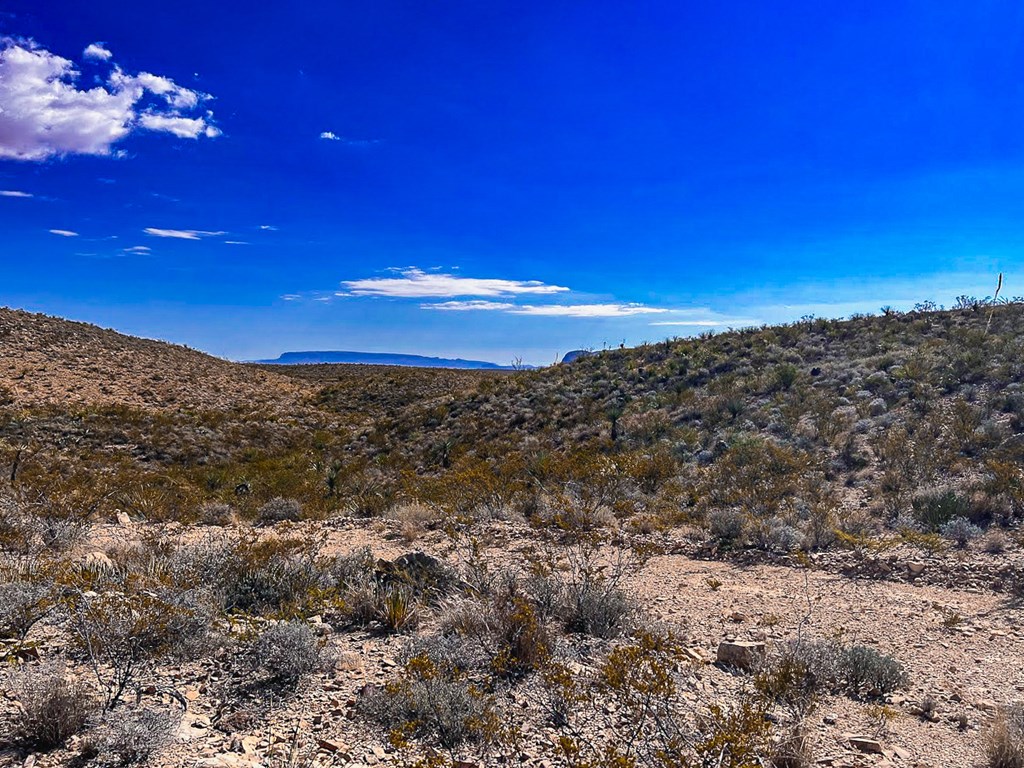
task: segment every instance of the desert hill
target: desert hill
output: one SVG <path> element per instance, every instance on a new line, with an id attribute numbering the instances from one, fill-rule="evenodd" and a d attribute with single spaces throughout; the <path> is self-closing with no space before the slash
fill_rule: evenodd
<path id="1" fill-rule="evenodd" d="M 1024 305 L 963 300 L 956 308 L 793 323 L 594 353 L 545 370 L 508 372 L 317 365 L 271 369 L 222 361 L 188 349 L 16 311 L 2 311 L 5 401 L 0 406 L 0 639 L 6 696 L 0 699 L 0 762 L 56 766 L 150 764 L 190 768 L 523 765 L 556 768 L 695 765 L 859 768 L 863 766 L 1010 766 L 999 755 L 1024 755 L 1021 599 L 1024 595 Z"/>
<path id="2" fill-rule="evenodd" d="M 0 388 L 12 402 L 24 406 L 54 406 L 109 405 L 164 409 L 225 410 L 236 408 L 276 408 L 296 401 L 303 389 L 292 380 L 264 370 L 250 369 L 179 345 L 129 336 L 88 324 L 0 307 Z"/>

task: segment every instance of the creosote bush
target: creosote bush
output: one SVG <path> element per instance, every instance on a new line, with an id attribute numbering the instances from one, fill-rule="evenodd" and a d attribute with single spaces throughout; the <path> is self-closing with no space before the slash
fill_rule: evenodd
<path id="1" fill-rule="evenodd" d="M 195 653 L 208 638 L 212 617 L 210 606 L 202 593 L 165 588 L 133 590 L 127 592 L 79 593 L 73 598 L 70 607 L 70 624 L 77 649 L 92 669 L 104 692 L 106 709 L 113 709 L 121 700 L 126 691 L 139 683 L 140 677 L 149 673 L 158 662 Z"/>

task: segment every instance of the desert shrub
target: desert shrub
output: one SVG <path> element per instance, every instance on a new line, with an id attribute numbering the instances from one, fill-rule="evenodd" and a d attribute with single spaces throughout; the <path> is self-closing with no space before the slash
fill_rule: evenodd
<path id="1" fill-rule="evenodd" d="M 375 689 L 364 695 L 357 704 L 360 712 L 401 736 L 413 736 L 452 750 L 466 742 L 490 741 L 500 729 L 494 700 L 473 685 L 460 670 L 439 665 L 426 654 L 408 659 L 399 678 L 379 689 Z"/>
<path id="2" fill-rule="evenodd" d="M 12 675 L 10 690 L 20 705 L 13 724 L 12 734 L 15 741 L 27 748 L 46 751 L 62 746 L 70 737 L 82 731 L 91 715 L 96 709 L 96 703 L 83 685 L 67 676 L 64 670 L 49 666 L 22 670 Z"/>
<path id="3" fill-rule="evenodd" d="M 945 524 L 956 518 L 967 518 L 970 511 L 969 501 L 951 489 L 943 491 L 926 491 L 915 496 L 912 501 L 914 515 L 918 522 L 929 531 L 938 531 Z"/>
<path id="4" fill-rule="evenodd" d="M 403 664 L 418 656 L 427 656 L 438 668 L 458 670 L 463 673 L 490 669 L 493 649 L 489 642 L 490 627 L 485 620 L 474 623 L 471 617 L 474 613 L 479 616 L 480 604 L 474 600 L 463 600 L 444 606 L 439 619 L 439 629 L 436 634 L 411 636 L 403 646 L 399 658 Z M 466 608 L 465 614 L 456 617 L 461 607 Z M 466 632 L 468 627 L 475 627 L 476 632 Z"/>
<path id="5" fill-rule="evenodd" d="M 800 531 L 776 517 L 768 520 L 757 520 L 750 525 L 750 539 L 754 546 L 766 552 L 779 553 L 789 553 L 798 547 L 803 538 Z"/>
<path id="6" fill-rule="evenodd" d="M 988 768 L 1024 768 L 1024 707 L 1018 705 L 1000 710 L 984 737 L 984 747 Z"/>
<path id="7" fill-rule="evenodd" d="M 654 768 L 671 768 L 675 766 L 710 766 L 734 768 L 767 765 L 774 748 L 766 700 L 759 696 L 742 694 L 732 706 L 680 705 L 680 676 L 684 674 L 682 647 L 673 636 L 640 631 L 628 642 L 618 645 L 602 659 L 593 675 L 572 675 L 569 669 L 554 664 L 542 678 L 562 733 L 551 748 L 556 763 L 572 766 L 650 766 Z M 616 702 L 616 716 L 609 722 L 600 716 L 609 702 Z"/>
<path id="8" fill-rule="evenodd" d="M 327 567 L 335 597 L 327 611 L 340 623 L 356 626 L 367 626 L 377 621 L 388 631 L 402 632 L 413 629 L 418 624 L 422 606 L 436 602 L 456 589 L 460 584 L 456 571 L 445 563 L 419 551 L 400 556 L 393 561 L 375 561 L 369 550 L 365 548 L 338 558 Z"/>
<path id="9" fill-rule="evenodd" d="M 337 558 L 331 569 L 332 577 L 338 586 L 339 599 L 331 609 L 331 613 L 341 623 L 353 626 L 367 626 L 378 619 L 381 606 L 379 599 L 380 593 L 379 586 L 375 578 L 374 561 L 368 547 L 348 555 Z"/>
<path id="10" fill-rule="evenodd" d="M 728 508 L 711 509 L 707 515 L 707 519 L 710 535 L 722 545 L 729 548 L 740 545 L 744 539 L 746 528 L 746 517 L 740 510 Z"/>
<path id="11" fill-rule="evenodd" d="M 553 642 L 545 624 L 535 608 L 527 598 L 517 596 L 501 605 L 498 613 L 497 622 L 498 650 L 491 662 L 493 670 L 501 676 L 516 676 L 538 669 L 549 659 Z"/>
<path id="12" fill-rule="evenodd" d="M 567 631 L 607 639 L 616 637 L 625 632 L 636 612 L 635 604 L 620 586 L 624 571 L 621 562 L 608 573 L 593 560 L 594 553 L 585 551 L 572 559 L 570 568 L 564 579 L 561 601 L 557 613 Z"/>
<path id="13" fill-rule="evenodd" d="M 433 602 L 460 587 L 461 583 L 456 570 L 446 563 L 422 552 L 411 552 L 398 557 L 393 561 L 379 561 L 376 565 L 376 576 L 379 582 L 386 587 L 395 586 L 404 586 L 424 602 Z"/>
<path id="14" fill-rule="evenodd" d="M 755 679 L 755 689 L 767 699 L 783 707 L 790 715 L 795 722 L 802 722 L 814 708 L 822 684 L 818 676 L 822 661 L 810 657 L 805 648 L 794 644 L 782 649 L 764 662 Z"/>
<path id="15" fill-rule="evenodd" d="M 992 528 L 984 535 L 981 545 L 984 552 L 991 554 L 1001 554 L 1005 552 L 1009 545 L 1009 540 L 1005 532 L 997 528 Z"/>
<path id="16" fill-rule="evenodd" d="M 907 685 L 907 675 L 902 665 L 896 660 L 869 647 L 860 645 L 845 646 L 835 641 L 811 639 L 792 643 L 785 647 L 766 663 L 759 675 L 758 686 L 772 698 L 791 707 L 808 703 L 821 691 L 842 691 L 852 695 L 877 695 L 890 693 Z"/>
<path id="17" fill-rule="evenodd" d="M 153 754 L 171 742 L 178 719 L 169 712 L 148 708 L 119 709 L 107 715 L 97 735 L 90 740 L 92 748 L 99 753 L 99 762 L 104 765 L 130 766 L 147 763 Z"/>
<path id="18" fill-rule="evenodd" d="M 460 644 L 458 652 L 445 662 L 461 669 L 472 667 L 483 669 L 499 677 L 518 677 L 541 667 L 549 658 L 554 642 L 544 617 L 537 608 L 532 596 L 522 591 L 519 579 L 513 576 L 508 578 L 488 595 L 470 598 L 465 597 L 448 600 L 442 606 L 438 617 L 439 641 Z"/>
<path id="19" fill-rule="evenodd" d="M 867 646 L 855 645 L 846 649 L 843 660 L 843 673 L 847 690 L 855 694 L 874 693 L 887 694 L 905 686 L 907 682 L 907 675 L 902 665 L 895 659 Z"/>
<path id="20" fill-rule="evenodd" d="M 960 517 L 956 517 L 943 524 L 940 528 L 940 533 L 945 537 L 954 541 L 960 549 L 966 548 L 969 543 L 982 535 L 982 530 L 977 526 L 973 524 L 965 518 Z"/>
<path id="21" fill-rule="evenodd" d="M 325 586 L 325 565 L 316 558 L 314 543 L 296 539 L 282 539 L 268 540 L 243 539 L 226 547 L 212 550 L 205 555 L 213 584 L 225 610 L 243 613 L 285 615 L 294 615 L 317 611 L 317 606 L 309 604 L 311 598 L 317 596 L 317 590 Z"/>
<path id="22" fill-rule="evenodd" d="M 299 622 L 289 622 L 272 624 L 260 634 L 250 649 L 249 656 L 253 667 L 266 674 L 271 682 L 287 686 L 295 686 L 302 677 L 315 669 L 320 657 L 320 649 L 317 639 L 307 624 Z"/>
<path id="23" fill-rule="evenodd" d="M 228 526 L 234 521 L 235 511 L 230 505 L 216 502 L 208 502 L 201 505 L 198 510 L 198 520 L 202 525 L 215 526 Z"/>
<path id="24" fill-rule="evenodd" d="M 297 500 L 277 497 L 267 502 L 257 510 L 256 523 L 263 525 L 271 525 L 281 522 L 297 522 L 302 519 L 302 506 Z"/>
<path id="25" fill-rule="evenodd" d="M 51 588 L 46 584 L 36 581 L 18 579 L 10 582 L 0 583 L 0 638 L 10 638 L 23 641 L 33 626 L 52 610 L 54 604 Z"/>
<path id="26" fill-rule="evenodd" d="M 200 593 L 170 589 L 153 589 L 130 592 L 80 593 L 73 598 L 70 608 L 71 625 L 76 646 L 90 665 L 104 693 L 106 710 L 114 708 L 128 688 L 137 683 L 140 676 L 151 670 L 154 664 L 162 660 L 196 653 L 208 637 L 212 616 L 208 600 Z"/>

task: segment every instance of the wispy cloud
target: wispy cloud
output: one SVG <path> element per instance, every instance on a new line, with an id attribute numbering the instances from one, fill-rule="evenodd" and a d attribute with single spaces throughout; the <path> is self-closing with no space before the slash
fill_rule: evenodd
<path id="1" fill-rule="evenodd" d="M 245 241 L 231 240 L 225 240 L 224 243 L 231 245 L 248 245 L 249 243 Z"/>
<path id="2" fill-rule="evenodd" d="M 639 315 L 667 313 L 668 309 L 651 307 L 636 303 L 601 303 L 579 304 L 523 305 L 509 303 L 474 300 L 472 301 L 455 301 L 421 304 L 421 309 L 445 311 L 497 311 L 509 314 L 534 316 L 588 318 L 626 317 Z"/>
<path id="3" fill-rule="evenodd" d="M 141 245 L 129 247 L 123 249 L 123 252 L 127 254 L 146 255 L 150 254 L 152 250 L 149 246 Z"/>
<path id="4" fill-rule="evenodd" d="M 204 237 L 212 237 L 224 235 L 226 232 L 220 231 L 184 230 L 155 228 L 148 227 L 143 230 L 146 234 L 156 237 L 189 240 L 199 240 Z"/>
<path id="5" fill-rule="evenodd" d="M 52 234 L 64 237 L 75 237 L 79 236 L 79 233 L 73 231 L 61 229 L 51 229 L 48 231 Z"/>
<path id="6" fill-rule="evenodd" d="M 683 327 L 700 328 L 725 327 L 740 328 L 758 325 L 763 321 L 747 317 L 733 317 L 719 314 L 709 308 L 689 308 L 687 309 L 677 309 L 671 313 L 677 317 L 672 319 L 662 320 L 652 322 L 648 325 L 662 327 Z"/>
<path id="7" fill-rule="evenodd" d="M 332 131 L 324 131 L 319 134 L 319 139 L 335 142 L 339 142 L 349 147 L 368 147 L 381 142 L 377 139 L 358 139 L 348 138 L 337 134 Z"/>
<path id="8" fill-rule="evenodd" d="M 28 161 L 40 161 L 68 155 L 115 155 L 114 146 L 136 130 L 169 133 L 181 138 L 214 137 L 220 135 L 209 111 L 194 114 L 210 96 L 178 85 L 171 79 L 145 72 L 131 76 L 112 63 L 106 81 L 84 90 L 76 86 L 80 75 L 73 62 L 43 48 L 30 40 L 0 38 L 0 158 Z M 91 44 L 83 55 L 95 62 L 109 62 L 111 53 L 99 44 Z"/>
<path id="9" fill-rule="evenodd" d="M 632 303 L 598 303 L 596 304 L 521 306 L 511 311 L 512 314 L 559 317 L 625 317 L 639 315 L 667 313 L 671 310 Z"/>
<path id="10" fill-rule="evenodd" d="M 31 198 L 35 196 L 30 193 L 25 192 L 16 190 L 0 190 L 0 197 L 17 198 Z"/>
<path id="11" fill-rule="evenodd" d="M 343 296 L 372 296 L 406 298 L 439 298 L 465 296 L 496 297 L 525 294 L 551 295 L 570 291 L 567 287 L 547 284 L 537 280 L 512 280 L 496 278 L 473 278 L 441 273 L 427 273 L 419 268 L 395 269 L 399 273 L 399 277 L 383 277 L 344 281 L 341 283 L 347 290 L 336 295 Z"/>
<path id="12" fill-rule="evenodd" d="M 461 300 L 459 301 L 451 301 L 436 303 L 427 303 L 419 305 L 421 309 L 444 311 L 509 311 L 517 306 L 511 303 L 487 301 L 488 300 Z"/>
<path id="13" fill-rule="evenodd" d="M 278 227 L 271 225 L 259 225 L 259 229 L 263 231 L 278 231 Z"/>

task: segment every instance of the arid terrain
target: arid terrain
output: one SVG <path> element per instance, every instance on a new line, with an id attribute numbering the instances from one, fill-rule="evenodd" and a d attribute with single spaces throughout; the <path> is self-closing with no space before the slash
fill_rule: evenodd
<path id="1" fill-rule="evenodd" d="M 1024 537 L 1024 305 L 963 299 L 954 308 L 801 322 L 601 352 L 538 371 L 494 372 L 331 365 L 280 367 L 234 364 L 185 348 L 14 310 L 0 310 L 0 628 L 5 696 L 0 702 L 0 764 L 16 766 L 490 766 L 522 764 L 549 768 L 878 766 L 1024 767 Z"/>

